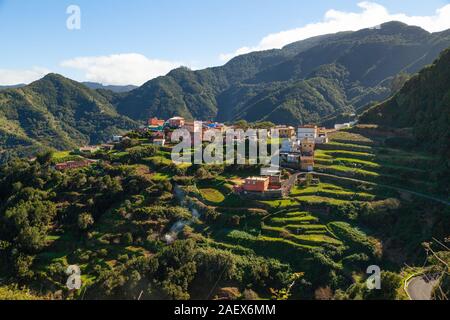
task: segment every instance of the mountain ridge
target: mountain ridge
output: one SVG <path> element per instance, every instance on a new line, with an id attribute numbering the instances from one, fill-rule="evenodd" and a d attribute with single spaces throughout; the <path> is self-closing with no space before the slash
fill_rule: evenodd
<path id="1" fill-rule="evenodd" d="M 57 74 L 48 74 L 43 78 L 21 88 L 7 90 L 0 92 L 0 157 L 5 156 L 9 153 L 20 155 L 28 155 L 42 148 L 65 149 L 73 148 L 80 145 L 105 141 L 113 134 L 129 130 L 136 126 L 136 122 L 117 113 L 115 108 L 104 95 L 81 84 Z"/>
<path id="2" fill-rule="evenodd" d="M 427 64 L 432 63 L 441 51 L 450 46 L 450 31 L 430 33 L 420 28 L 396 22 L 389 22 L 378 27 L 315 37 L 288 45 L 281 49 L 254 52 L 234 58 L 223 66 L 194 71 L 184 68 L 174 69 L 166 75 L 149 81 L 139 88 L 130 92 L 117 105 L 119 112 L 137 120 L 151 116 L 168 117 L 178 114 L 190 119 L 195 118 L 223 121 L 234 121 L 240 118 L 251 121 L 269 120 L 275 122 L 289 120 L 288 124 L 319 122 L 321 118 L 342 112 L 353 112 L 372 102 L 387 99 L 392 93 L 390 84 L 399 72 L 415 73 Z M 286 116 L 280 117 L 280 112 L 287 112 Z M 318 106 L 317 111 L 310 106 Z"/>
<path id="3" fill-rule="evenodd" d="M 151 117 L 168 118 L 176 115 L 191 119 L 211 120 L 230 122 L 243 119 L 251 122 L 270 121 L 279 124 L 298 125 L 308 123 L 318 123 L 333 117 L 365 110 L 370 103 L 385 100 L 391 96 L 400 88 L 407 76 L 402 74 L 417 72 L 426 65 L 433 62 L 442 50 L 450 46 L 450 30 L 437 33 L 430 33 L 420 28 L 396 22 L 389 22 L 378 27 L 315 37 L 290 44 L 282 48 L 251 53 L 235 57 L 224 65 L 195 71 L 182 67 L 170 71 L 167 75 L 158 77 L 128 92 L 114 92 L 103 87 L 91 90 L 86 83 L 80 83 L 56 74 L 51 74 L 24 87 L 0 91 L 0 156 L 10 149 L 21 156 L 43 147 L 62 149 L 82 144 L 103 142 L 113 134 L 122 132 L 138 126 Z"/>

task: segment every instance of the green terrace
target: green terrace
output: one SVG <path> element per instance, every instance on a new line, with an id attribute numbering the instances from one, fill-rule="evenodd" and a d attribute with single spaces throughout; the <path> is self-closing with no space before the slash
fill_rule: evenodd
<path id="1" fill-rule="evenodd" d="M 361 230 L 349 216 L 342 213 L 349 207 L 386 199 L 386 195 L 382 193 L 375 187 L 356 190 L 339 181 L 329 182 L 323 182 L 313 186 L 304 186 L 298 185 L 294 187 L 290 196 L 286 199 L 267 201 L 243 201 L 238 198 L 233 198 L 233 203 L 223 199 L 223 195 L 227 199 L 234 196 L 228 188 L 224 186 L 225 182 L 221 176 L 214 180 L 209 180 L 197 186 L 197 193 L 191 193 L 201 202 L 218 211 L 221 215 L 213 222 L 199 222 L 194 226 L 195 230 L 203 235 L 207 240 L 208 245 L 220 248 L 227 248 L 237 254 L 241 252 L 253 252 L 268 258 L 276 258 L 282 261 L 292 263 L 299 270 L 304 270 L 313 266 L 305 262 L 313 256 L 315 252 L 321 252 L 333 257 L 330 262 L 333 268 L 346 268 L 346 257 L 359 252 L 376 252 L 373 248 L 375 242 Z M 358 243 L 356 252 L 350 247 L 353 243 Z M 262 212 L 257 215 L 249 213 L 253 210 L 258 210 Z"/>
<path id="2" fill-rule="evenodd" d="M 315 156 L 315 171 L 324 173 L 378 183 L 382 183 L 413 190 L 419 189 L 422 193 L 432 194 L 434 187 L 433 182 L 428 172 L 428 168 L 433 167 L 436 159 L 427 154 L 386 147 L 380 139 L 370 139 L 363 135 L 345 131 L 340 131 L 330 134 L 331 143 L 324 145 L 318 145 Z"/>

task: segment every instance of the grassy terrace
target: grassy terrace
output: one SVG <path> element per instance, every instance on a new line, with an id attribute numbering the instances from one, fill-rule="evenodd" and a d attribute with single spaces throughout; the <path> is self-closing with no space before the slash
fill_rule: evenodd
<path id="1" fill-rule="evenodd" d="M 433 185 L 427 172 L 427 169 L 434 165 L 434 158 L 427 154 L 414 153 L 399 149 L 387 148 L 379 138 L 375 139 L 371 139 L 363 135 L 345 131 L 341 131 L 330 134 L 330 138 L 331 142 L 327 145 L 319 146 L 316 152 L 316 171 L 326 173 L 368 181 L 393 185 L 414 190 L 419 190 L 424 193 L 432 193 Z"/>
<path id="2" fill-rule="evenodd" d="M 237 254 L 241 252 L 254 252 L 269 258 L 276 258 L 293 264 L 300 269 L 308 269 L 310 265 L 304 262 L 312 255 L 311 250 L 322 252 L 340 252 L 334 255 L 333 263 L 340 268 L 346 266 L 342 259 L 350 254 L 349 250 L 351 241 L 364 242 L 360 247 L 365 249 L 366 237 L 358 228 L 351 225 L 346 225 L 345 232 L 333 225 L 340 226 L 347 218 L 339 214 L 335 209 L 355 203 L 369 202 L 384 199 L 374 190 L 352 190 L 339 182 L 325 183 L 310 187 L 298 186 L 294 187 L 289 198 L 269 201 L 244 201 L 234 198 L 234 205 L 230 206 L 230 194 L 225 192 L 224 183 L 223 177 L 218 177 L 215 182 L 209 181 L 207 185 L 197 186 L 201 194 L 198 199 L 204 203 L 214 207 L 222 213 L 222 217 L 215 223 L 201 224 L 194 227 L 207 238 L 208 246 L 230 249 Z M 267 214 L 260 216 L 249 216 L 245 210 L 262 207 L 267 210 Z M 316 211 L 314 208 L 331 208 L 330 212 L 326 215 L 320 210 Z M 228 223 L 229 218 L 240 216 L 239 222 Z M 221 201 L 220 195 L 224 195 L 227 200 Z M 358 236 L 355 241 L 349 234 Z M 341 231 L 338 235 L 335 230 Z"/>
<path id="3" fill-rule="evenodd" d="M 229 249 L 236 253 L 241 252 L 252 252 L 269 258 L 273 257 L 290 263 L 300 271 L 315 272 L 307 269 L 314 265 L 307 262 L 315 252 L 321 252 L 331 258 L 334 267 L 352 270 L 352 255 L 357 254 L 376 256 L 380 249 L 379 241 L 350 212 L 355 208 L 361 208 L 367 205 L 380 206 L 387 198 L 400 198 L 398 192 L 374 185 L 360 184 L 337 178 L 321 178 L 319 185 L 303 186 L 295 186 L 288 198 L 268 201 L 243 201 L 232 194 L 229 187 L 247 175 L 246 173 L 238 176 L 233 174 L 222 175 L 204 185 L 197 186 L 200 194 L 199 199 L 204 203 L 215 208 L 221 212 L 221 218 L 214 223 L 203 224 L 195 228 L 208 239 L 208 245 Z M 347 177 L 382 184 L 396 186 L 425 193 L 432 193 L 432 184 L 425 170 L 434 163 L 433 156 L 386 147 L 381 138 L 372 138 L 346 131 L 341 131 L 331 134 L 331 143 L 316 151 L 316 170 L 342 177 Z M 245 210 L 263 207 L 267 213 L 259 216 L 248 215 Z"/>

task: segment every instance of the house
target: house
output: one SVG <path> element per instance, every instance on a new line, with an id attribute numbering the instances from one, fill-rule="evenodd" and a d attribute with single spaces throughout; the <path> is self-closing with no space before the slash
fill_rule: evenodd
<path id="1" fill-rule="evenodd" d="M 161 146 L 165 146 L 165 144 L 166 140 L 164 139 L 154 139 L 153 142 L 154 145 Z"/>
<path id="2" fill-rule="evenodd" d="M 273 129 L 278 130 L 279 136 L 281 138 L 285 138 L 289 139 L 295 136 L 295 131 L 294 127 L 290 126 L 277 126 Z"/>
<path id="3" fill-rule="evenodd" d="M 300 158 L 301 170 L 310 172 L 314 171 L 314 156 L 303 156 L 303 154 Z"/>
<path id="4" fill-rule="evenodd" d="M 114 135 L 113 137 L 112 135 L 112 141 L 115 143 L 119 143 L 123 140 L 123 136 L 118 135 Z"/>
<path id="5" fill-rule="evenodd" d="M 113 150 L 115 146 L 112 144 L 102 144 L 101 147 L 102 150 L 105 151 L 111 151 Z"/>
<path id="6" fill-rule="evenodd" d="M 315 145 L 315 140 L 311 138 L 305 138 L 301 140 L 301 151 L 302 155 L 307 155 L 311 156 L 314 155 Z"/>
<path id="7" fill-rule="evenodd" d="M 163 127 L 165 123 L 165 120 L 161 120 L 157 118 L 152 118 L 148 120 L 148 126 L 151 127 Z"/>
<path id="8" fill-rule="evenodd" d="M 325 144 L 329 142 L 328 133 L 327 129 L 322 127 L 318 129 L 318 137 L 315 139 L 315 143 L 318 144 Z"/>
<path id="9" fill-rule="evenodd" d="M 201 121 L 193 121 L 191 122 L 185 122 L 183 126 L 181 128 L 188 131 L 189 132 L 191 136 L 191 140 L 192 144 L 195 142 L 195 138 L 193 137 L 197 136 L 200 142 L 201 141 L 203 140 L 203 126 Z"/>
<path id="10" fill-rule="evenodd" d="M 250 177 L 246 179 L 245 178 L 245 182 L 243 186 L 243 190 L 250 192 L 264 192 L 268 190 L 269 188 L 270 178 L 268 177 Z"/>
<path id="11" fill-rule="evenodd" d="M 203 124 L 204 129 L 209 130 L 217 130 L 221 132 L 224 132 L 226 129 L 225 125 L 223 123 L 211 122 L 207 122 Z"/>
<path id="12" fill-rule="evenodd" d="M 358 122 L 354 121 L 352 122 L 340 124 L 335 124 L 335 130 L 347 129 L 352 127 L 353 126 Z"/>
<path id="13" fill-rule="evenodd" d="M 318 127 L 314 125 L 306 125 L 298 127 L 297 134 L 297 138 L 298 140 L 302 140 L 306 138 L 309 138 L 314 139 L 318 138 Z"/>
<path id="14" fill-rule="evenodd" d="M 268 189 L 272 190 L 275 189 L 280 189 L 282 185 L 281 173 L 278 167 L 268 167 L 266 168 L 261 168 L 261 176 L 264 177 L 269 177 L 269 185 Z"/>
<path id="15" fill-rule="evenodd" d="M 164 127 L 162 126 L 148 126 L 147 129 L 148 131 L 153 132 L 159 132 L 163 131 Z"/>
<path id="16" fill-rule="evenodd" d="M 185 119 L 181 117 L 174 117 L 168 120 L 169 127 L 170 126 L 172 128 L 180 128 L 185 125 Z"/>
<path id="17" fill-rule="evenodd" d="M 203 131 L 203 126 L 201 121 L 194 121 L 190 122 L 184 122 L 184 123 L 181 127 L 181 128 L 186 130 L 192 135 L 195 133 L 202 133 Z"/>
<path id="18" fill-rule="evenodd" d="M 300 144 L 298 141 L 291 139 L 283 139 L 281 143 L 280 153 L 281 152 L 283 153 L 300 152 Z"/>
<path id="19" fill-rule="evenodd" d="M 79 153 L 84 154 L 93 154 L 99 151 L 100 149 L 100 147 L 98 146 L 83 146 L 85 147 L 80 147 L 78 150 Z"/>
<path id="20" fill-rule="evenodd" d="M 81 160 L 75 161 L 69 161 L 61 163 L 55 165 L 55 169 L 61 171 L 86 167 L 96 162 L 95 160 L 85 159 Z"/>
<path id="21" fill-rule="evenodd" d="M 283 139 L 281 145 L 280 153 L 281 152 L 285 153 L 289 153 L 293 151 L 294 146 L 294 142 L 290 139 Z"/>
<path id="22" fill-rule="evenodd" d="M 301 154 L 299 153 L 280 153 L 280 163 L 283 167 L 287 167 L 293 169 L 300 169 L 300 160 Z"/>

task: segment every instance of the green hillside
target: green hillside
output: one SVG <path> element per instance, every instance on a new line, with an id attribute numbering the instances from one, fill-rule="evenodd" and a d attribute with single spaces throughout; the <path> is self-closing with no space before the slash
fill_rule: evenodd
<path id="1" fill-rule="evenodd" d="M 416 76 L 406 83 L 400 92 L 390 99 L 383 103 L 374 107 L 363 114 L 360 120 L 363 123 L 374 123 L 386 128 L 399 128 L 411 132 L 414 138 L 413 144 L 421 147 L 438 155 L 442 160 L 440 165 L 431 167 L 432 171 L 437 171 L 443 182 L 445 188 L 449 191 L 448 180 L 450 176 L 450 56 L 450 50 L 445 50 L 434 64 L 424 69 Z M 408 145 L 408 140 L 404 139 L 396 142 Z"/>
<path id="2" fill-rule="evenodd" d="M 0 93 L 0 157 L 13 153 L 20 155 L 27 155 L 43 147 L 48 147 L 62 150 L 85 144 L 102 142 L 108 139 L 112 134 L 133 128 L 137 123 L 117 113 L 115 109 L 103 95 L 96 91 L 90 89 L 79 83 L 54 74 L 50 74 L 42 79 L 22 88 L 5 90 Z"/>

